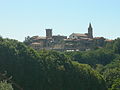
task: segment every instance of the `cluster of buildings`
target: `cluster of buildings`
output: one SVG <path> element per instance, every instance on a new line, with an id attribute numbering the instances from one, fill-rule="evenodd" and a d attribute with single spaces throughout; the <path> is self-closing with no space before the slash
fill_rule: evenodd
<path id="1" fill-rule="evenodd" d="M 29 37 L 29 36 L 25 38 L 24 44 L 25 43 L 30 46 L 37 50 L 45 49 L 50 50 L 66 51 L 83 51 L 90 50 L 96 47 L 103 47 L 106 42 L 111 42 L 111 40 L 108 40 L 103 37 L 93 37 L 93 29 L 91 23 L 90 23 L 88 28 L 88 32 L 84 34 L 78 33 L 72 33 L 67 39 L 67 36 L 56 35 L 52 35 L 52 29 L 46 29 L 46 35 L 45 37 L 37 36 Z"/>

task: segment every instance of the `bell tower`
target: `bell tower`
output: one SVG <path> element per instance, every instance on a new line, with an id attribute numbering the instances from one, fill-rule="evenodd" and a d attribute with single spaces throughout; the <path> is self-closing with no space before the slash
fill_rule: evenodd
<path id="1" fill-rule="evenodd" d="M 92 40 L 93 36 L 93 29 L 91 23 L 89 23 L 88 32 L 88 38 L 91 38 Z"/>

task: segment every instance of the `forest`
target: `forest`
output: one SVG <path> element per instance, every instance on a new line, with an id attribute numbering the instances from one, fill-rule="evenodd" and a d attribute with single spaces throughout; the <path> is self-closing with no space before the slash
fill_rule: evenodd
<path id="1" fill-rule="evenodd" d="M 115 39 L 111 42 L 105 44 L 103 48 L 95 48 L 94 50 L 86 51 L 67 52 L 63 52 L 48 50 L 43 50 L 37 51 L 30 47 L 25 45 L 23 42 L 20 42 L 16 40 L 5 38 L 0 37 L 0 90 L 120 90 L 120 38 Z"/>

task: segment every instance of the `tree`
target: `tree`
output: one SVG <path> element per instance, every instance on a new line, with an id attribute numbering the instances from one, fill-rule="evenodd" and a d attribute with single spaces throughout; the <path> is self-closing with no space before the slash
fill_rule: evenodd
<path id="1" fill-rule="evenodd" d="M 42 50 L 39 52 L 38 52 L 31 48 L 26 46 L 24 43 L 19 42 L 15 40 L 7 39 L 2 39 L 4 40 L 0 40 L 0 56 L 1 60 L 0 61 L 1 71 L 6 71 L 8 72 L 7 77 L 12 76 L 13 78 L 11 79 L 15 82 L 25 90 L 80 90 L 78 89 L 85 90 L 106 90 L 106 85 L 104 80 L 100 74 L 99 74 L 95 71 L 88 65 L 79 63 L 71 60 L 71 57 L 68 56 L 63 53 L 55 51 L 52 51 Z M 18 90 L 15 88 L 14 88 L 14 89 Z"/>
<path id="2" fill-rule="evenodd" d="M 115 79 L 111 89 L 109 90 L 120 90 L 120 78 L 116 79 Z"/>
<path id="3" fill-rule="evenodd" d="M 113 44 L 113 49 L 115 53 L 120 54 L 120 38 L 118 38 L 117 40 L 116 38 L 114 45 Z"/>
<path id="4" fill-rule="evenodd" d="M 5 82 L 0 82 L 0 90 L 13 90 L 12 85 L 11 84 L 4 81 Z"/>
<path id="5" fill-rule="evenodd" d="M 100 73 L 103 74 L 105 80 L 106 80 L 107 85 L 108 89 L 109 87 L 110 89 L 111 90 L 111 89 L 112 88 L 114 87 L 114 89 L 112 89 L 112 90 L 116 90 L 118 89 L 115 89 L 115 84 L 116 85 L 120 85 L 118 84 L 118 80 L 120 79 L 120 60 L 116 60 L 116 58 L 114 61 L 109 64 L 105 66 L 101 69 Z M 117 80 L 117 81 L 116 82 L 116 80 Z M 118 86 L 116 86 L 116 87 L 117 87 Z"/>

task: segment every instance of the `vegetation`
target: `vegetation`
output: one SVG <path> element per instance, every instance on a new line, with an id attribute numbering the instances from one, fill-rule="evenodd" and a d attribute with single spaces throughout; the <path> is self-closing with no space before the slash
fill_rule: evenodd
<path id="1" fill-rule="evenodd" d="M 10 86 L 12 85 L 6 82 L 0 82 L 0 90 L 13 90 L 12 86 Z"/>
<path id="2" fill-rule="evenodd" d="M 120 40 L 119 38 L 110 43 L 107 43 L 103 48 L 90 51 L 78 52 L 65 52 L 49 51 L 45 50 L 37 51 L 27 46 L 23 43 L 16 41 L 18 40 L 4 39 L 1 36 L 0 41 L 0 73 L 8 72 L 4 75 L 7 77 L 13 77 L 6 81 L 7 78 L 1 77 L 0 75 L 0 82 L 1 80 L 0 86 L 0 90 L 13 90 L 14 87 L 14 90 L 109 90 L 120 90 Z M 12 83 L 12 87 L 11 85 L 10 83 Z"/>

